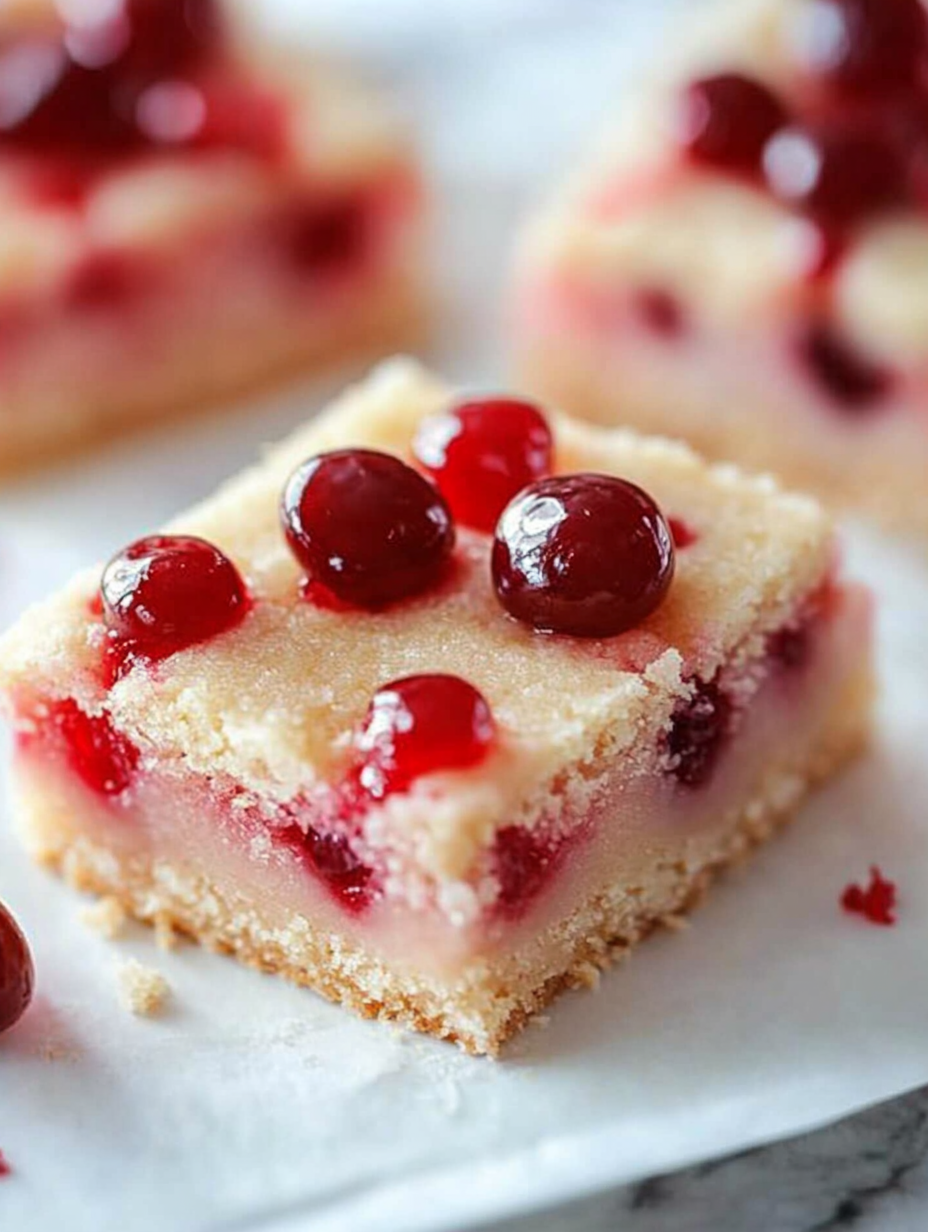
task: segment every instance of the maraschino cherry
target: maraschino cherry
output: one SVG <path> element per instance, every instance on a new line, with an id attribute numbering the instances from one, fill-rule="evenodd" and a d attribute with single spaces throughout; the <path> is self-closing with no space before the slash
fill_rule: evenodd
<path id="1" fill-rule="evenodd" d="M 18 1021 L 27 1009 L 32 998 L 34 981 L 34 966 L 29 946 L 24 935 L 10 912 L 0 902 L 0 1033 L 4 1032 Z"/>
<path id="2" fill-rule="evenodd" d="M 357 744 L 362 759 L 359 776 L 362 787 L 377 799 L 391 792 L 406 790 L 414 780 L 425 774 L 471 767 L 484 758 L 495 736 L 495 724 L 488 703 L 476 688 L 458 676 L 446 674 L 422 674 L 396 680 L 380 688 L 372 699 Z"/>
<path id="3" fill-rule="evenodd" d="M 291 550 L 306 571 L 310 587 L 319 586 L 342 603 L 372 610 L 416 595 L 437 583 L 448 563 L 455 541 L 453 519 L 444 498 L 424 477 L 396 457 L 370 449 L 347 449 L 316 455 L 294 470 L 283 491 L 281 513 L 283 528 Z"/>
<path id="4" fill-rule="evenodd" d="M 914 86 L 928 58 L 928 20 L 920 0 L 804 0 L 796 8 L 791 21 L 790 39 L 796 60 L 810 77 L 826 83 L 846 95 L 858 98 L 908 90 Z"/>
<path id="5" fill-rule="evenodd" d="M 668 525 L 653 499 L 637 486 L 619 478 L 598 474 L 576 474 L 545 479 L 528 487 L 507 507 L 499 521 L 492 551 L 492 574 L 497 596 L 509 614 L 539 630 L 585 637 L 609 637 L 629 630 L 657 609 L 668 591 L 674 571 L 674 545 Z"/>
<path id="6" fill-rule="evenodd" d="M 158 535 L 137 540 L 118 553 L 108 563 L 103 574 L 101 592 L 104 619 L 114 643 L 134 654 L 157 660 L 217 635 L 239 624 L 248 609 L 247 589 L 236 567 L 217 547 L 198 537 L 183 535 Z"/>
<path id="7" fill-rule="evenodd" d="M 753 176 L 760 173 L 763 150 L 769 138 L 789 121 L 786 110 L 773 92 L 761 82 L 741 74 L 728 73 L 694 80 L 684 91 L 678 107 L 677 134 L 681 145 L 694 160 L 734 174 Z"/>
<path id="8" fill-rule="evenodd" d="M 481 531 L 492 532 L 505 506 L 525 486 L 551 472 L 553 446 L 551 429 L 541 410 L 533 403 L 514 398 L 497 397 L 466 399 L 422 420 L 413 443 L 413 452 L 420 465 L 435 481 L 459 523 Z"/>

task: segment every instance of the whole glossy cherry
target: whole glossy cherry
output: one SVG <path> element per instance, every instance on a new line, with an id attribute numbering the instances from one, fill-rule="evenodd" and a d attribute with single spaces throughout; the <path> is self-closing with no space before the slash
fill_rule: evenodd
<path id="1" fill-rule="evenodd" d="M 81 154 L 110 154 L 131 149 L 138 141 L 138 134 L 130 121 L 113 103 L 114 81 L 111 66 L 88 67 L 71 58 L 63 42 L 52 38 L 31 37 L 0 41 L 0 143 L 42 153 Z"/>
<path id="2" fill-rule="evenodd" d="M 345 449 L 313 456 L 291 474 L 281 498 L 281 518 L 290 549 L 306 571 L 310 586 L 320 586 L 341 602 L 372 610 L 418 594 L 439 582 L 454 546 L 454 523 L 444 498 L 422 475 L 396 457 L 370 449 Z"/>
<path id="3" fill-rule="evenodd" d="M 499 601 L 511 615 L 541 631 L 585 637 L 609 637 L 631 629 L 656 610 L 666 595 L 674 573 L 674 544 L 666 521 L 654 500 L 638 486 L 614 476 L 586 473 L 547 478 L 526 488 L 508 505 L 498 524 L 491 559 L 493 581 Z"/>
<path id="4" fill-rule="evenodd" d="M 234 565 L 216 546 L 198 537 L 186 535 L 155 535 L 133 542 L 114 556 L 104 569 L 101 590 L 104 619 L 113 640 L 148 658 L 160 659 L 231 629 L 243 619 L 249 604 L 245 583 Z"/>
<path id="5" fill-rule="evenodd" d="M 28 942 L 9 910 L 0 902 L 0 1033 L 12 1027 L 26 1011 L 32 998 L 34 982 L 34 966 Z"/>
<path id="6" fill-rule="evenodd" d="M 763 163 L 768 189 L 782 202 L 809 215 L 829 230 L 847 228 L 876 213 L 904 202 L 907 194 L 907 170 L 898 150 L 877 132 L 838 127 L 795 126 L 780 130 L 771 139 L 764 150 Z"/>
<path id="7" fill-rule="evenodd" d="M 148 82 L 189 73 L 217 51 L 223 39 L 223 26 L 216 0 L 123 0 L 130 31 L 127 48 L 122 59 L 122 71 L 126 77 Z"/>
<path id="8" fill-rule="evenodd" d="M 928 22 L 921 0 L 803 0 L 793 11 L 789 34 L 795 58 L 804 72 L 849 96 L 881 97 L 911 88 L 916 82 L 928 56 Z"/>
<path id="9" fill-rule="evenodd" d="M 754 78 L 735 73 L 727 73 L 693 80 L 684 90 L 678 105 L 677 134 L 681 145 L 694 160 L 733 173 L 752 176 L 760 173 L 763 150 L 770 137 L 789 120 L 785 108 L 770 88 Z"/>
<path id="10" fill-rule="evenodd" d="M 441 771 L 458 770 L 473 766 L 483 759 L 494 739 L 496 728 L 489 705 L 479 690 L 458 676 L 447 674 L 421 674 L 396 680 L 380 688 L 373 697 L 357 743 L 362 757 L 359 782 L 372 796 L 381 797 L 391 792 L 405 790 L 420 776 Z"/>
<path id="11" fill-rule="evenodd" d="M 551 472 L 553 446 L 552 433 L 545 416 L 534 403 L 514 398 L 495 397 L 470 399 L 456 403 L 422 421 L 414 439 L 413 452 L 418 462 L 437 484 L 458 522 L 481 531 L 492 532 L 505 506 L 525 486 Z"/>

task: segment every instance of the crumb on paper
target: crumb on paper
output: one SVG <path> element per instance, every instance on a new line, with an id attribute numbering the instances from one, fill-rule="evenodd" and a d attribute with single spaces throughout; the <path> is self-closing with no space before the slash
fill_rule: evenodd
<path id="1" fill-rule="evenodd" d="M 601 969 L 593 963 L 583 963 L 577 967 L 576 972 L 577 985 L 589 990 L 596 991 L 600 988 L 601 982 Z"/>
<path id="2" fill-rule="evenodd" d="M 177 948 L 179 938 L 171 917 L 166 913 L 158 912 L 154 918 L 155 941 L 158 947 L 164 951 L 171 951 Z"/>
<path id="3" fill-rule="evenodd" d="M 40 1043 L 34 1051 L 33 1055 L 38 1055 L 42 1060 L 50 1063 L 63 1062 L 72 1062 L 78 1060 L 80 1056 L 79 1050 L 73 1046 L 52 1038 L 47 1038 Z"/>
<path id="4" fill-rule="evenodd" d="M 11 1175 L 13 1170 L 6 1158 L 2 1150 L 0 1150 L 0 1180 Z"/>
<path id="5" fill-rule="evenodd" d="M 170 986 L 166 978 L 157 970 L 145 966 L 133 958 L 121 964 L 118 971 L 118 981 L 119 997 L 123 1006 L 133 1014 L 146 1017 L 155 1015 L 161 1011 L 170 993 Z"/>
<path id="6" fill-rule="evenodd" d="M 81 919 L 86 925 L 108 940 L 117 940 L 124 932 L 127 920 L 127 913 L 119 900 L 112 896 L 106 896 L 82 910 Z"/>
<path id="7" fill-rule="evenodd" d="M 870 868 L 870 883 L 865 887 L 852 883 L 845 888 L 840 899 L 841 905 L 846 912 L 860 915 L 873 924 L 892 927 L 896 922 L 897 888 L 893 881 L 884 877 L 878 866 L 874 865 Z"/>

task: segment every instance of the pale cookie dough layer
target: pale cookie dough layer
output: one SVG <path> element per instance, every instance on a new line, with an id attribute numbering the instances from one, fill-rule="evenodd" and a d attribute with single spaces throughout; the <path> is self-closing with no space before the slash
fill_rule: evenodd
<path id="1" fill-rule="evenodd" d="M 424 288 L 412 265 L 400 261 L 350 294 L 329 301 L 329 310 L 295 313 L 252 280 L 231 277 L 221 298 L 211 297 L 208 321 L 199 329 L 192 324 L 203 311 L 202 295 L 196 292 L 191 297 L 198 316 L 163 321 L 158 335 L 158 363 L 146 362 L 154 336 L 141 333 L 117 348 L 114 332 L 106 327 L 62 329 L 41 341 L 42 362 L 23 363 L 4 391 L 4 374 L 0 371 L 0 476 L 34 462 L 89 448 L 104 437 L 209 409 L 220 411 L 224 403 L 262 394 L 274 385 L 346 362 L 358 363 L 401 347 L 415 346 L 428 336 Z M 69 394 L 66 407 L 61 392 L 64 373 Z M 99 362 L 89 371 L 87 358 L 96 354 Z"/>
<path id="2" fill-rule="evenodd" d="M 555 778 L 542 777 L 533 793 L 534 813 L 518 798 L 509 815 L 478 814 L 481 798 L 489 810 L 496 796 L 478 791 L 505 768 L 490 762 L 480 773 L 459 776 L 459 794 L 447 797 L 415 791 L 369 806 L 351 849 L 381 888 L 358 917 L 351 914 L 286 839 L 293 826 L 326 828 L 330 800 L 302 798 L 281 809 L 217 775 L 194 775 L 163 759 L 144 765 L 129 788 L 118 796 L 96 800 L 96 818 L 86 836 L 126 859 L 145 849 L 153 860 L 187 864 L 206 876 L 235 885 L 252 902 L 283 905 L 373 947 L 388 962 L 445 972 L 537 931 L 571 910 L 574 902 L 615 885 L 647 884 L 653 862 L 685 857 L 689 843 L 707 834 L 723 834 L 774 762 L 800 762 L 838 694 L 868 671 L 872 604 L 861 587 L 833 589 L 827 604 L 804 628 L 800 661 L 789 663 L 768 652 L 738 668 L 723 670 L 720 683 L 733 708 L 710 776 L 695 789 L 677 782 L 665 738 L 676 708 L 687 701 L 689 688 L 650 700 L 627 747 L 593 748 Z M 551 854 L 552 868 L 533 896 L 514 913 L 500 902 L 492 847 L 494 824 L 534 828 Z M 59 812 L 69 812 L 67 781 L 74 777 L 67 748 L 56 725 L 20 719 L 19 755 L 28 762 L 46 761 L 50 782 L 62 782 Z M 450 817 L 458 828 L 457 843 L 440 848 L 447 859 L 433 865 L 422 841 L 419 810 Z M 482 832 L 487 849 L 472 841 Z"/>
<path id="3" fill-rule="evenodd" d="M 903 386 L 877 409 L 855 415 L 818 394 L 796 365 L 791 338 L 743 328 L 736 332 L 706 331 L 694 338 L 661 339 L 637 326 L 602 332 L 570 327 L 554 301 L 557 291 L 537 290 L 529 323 L 517 339 L 515 364 L 522 389 L 564 406 L 583 419 L 602 424 L 629 423 L 643 430 L 685 439 L 709 457 L 737 459 L 740 464 L 779 475 L 799 488 L 817 492 L 834 507 L 863 511 L 884 525 L 922 542 L 928 542 L 928 503 L 925 499 L 925 476 L 928 472 L 928 385 Z"/>

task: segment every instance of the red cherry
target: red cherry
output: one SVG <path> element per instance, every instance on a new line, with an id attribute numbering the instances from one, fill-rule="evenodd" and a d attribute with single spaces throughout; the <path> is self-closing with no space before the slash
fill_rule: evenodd
<path id="1" fill-rule="evenodd" d="M 231 629 L 242 620 L 248 608 L 247 590 L 235 566 L 218 548 L 199 538 L 181 535 L 162 535 L 139 539 L 114 556 L 104 570 L 101 589 L 105 621 L 115 641 L 148 658 L 159 659 Z"/>
<path id="2" fill-rule="evenodd" d="M 137 143 L 137 135 L 131 124 L 113 105 L 113 80 L 110 67 L 87 68 L 70 58 L 61 42 L 52 39 L 22 38 L 0 44 L 0 141 L 40 151 L 71 152 L 122 152 Z"/>
<path id="3" fill-rule="evenodd" d="M 775 134 L 765 148 L 763 163 L 768 187 L 779 200 L 810 215 L 827 228 L 844 228 L 852 225 L 869 215 L 903 202 L 906 195 L 906 172 L 901 160 L 891 144 L 878 134 L 840 129 L 789 127 Z"/>
<path id="4" fill-rule="evenodd" d="M 680 551 L 696 543 L 700 537 L 698 533 L 691 525 L 681 518 L 669 517 L 667 520 L 673 541 L 675 549 Z"/>
<path id="5" fill-rule="evenodd" d="M 288 207 L 283 216 L 274 222 L 273 241 L 290 267 L 301 277 L 311 277 L 342 272 L 359 263 L 367 252 L 370 235 L 370 220 L 367 204 L 359 194 L 346 194 L 334 197 L 310 200 Z"/>
<path id="6" fill-rule="evenodd" d="M 323 833 L 310 826 L 306 831 L 296 825 L 286 827 L 281 836 L 284 844 L 301 857 L 309 867 L 324 883 L 337 901 L 351 914 L 360 914 L 369 904 L 374 893 L 373 870 L 356 856 L 349 841 L 344 835 L 335 832 Z"/>
<path id="7" fill-rule="evenodd" d="M 914 204 L 924 209 L 928 204 L 928 94 L 920 93 L 906 95 L 893 101 L 885 108 L 882 119 L 886 140 L 897 150 L 898 156 L 906 168 L 908 192 Z"/>
<path id="8" fill-rule="evenodd" d="M 444 572 L 454 545 L 454 526 L 445 500 L 426 479 L 396 457 L 371 450 L 349 449 L 314 456 L 295 470 L 285 486 L 281 506 L 283 528 L 291 550 L 307 571 L 310 582 L 318 583 L 339 600 L 364 608 L 375 608 L 418 594 L 435 584 Z"/>
<path id="9" fill-rule="evenodd" d="M 77 64 L 89 69 L 102 69 L 115 64 L 122 58 L 128 47 L 131 39 L 131 25 L 123 3 L 116 3 L 109 6 L 103 5 L 103 11 L 95 13 L 92 3 L 84 13 L 73 7 L 63 33 L 63 45 L 71 60 Z"/>
<path id="10" fill-rule="evenodd" d="M 709 780 L 730 730 L 732 707 L 730 698 L 715 681 L 705 682 L 697 681 L 691 698 L 675 710 L 667 740 L 667 748 L 672 758 L 671 773 L 685 787 L 698 787 Z"/>
<path id="11" fill-rule="evenodd" d="M 891 926 L 896 923 L 897 887 L 893 881 L 884 877 L 878 866 L 871 866 L 869 884 L 865 887 L 852 883 L 846 887 L 841 897 L 841 904 L 845 911 L 862 915 L 871 923 L 884 926 Z"/>
<path id="12" fill-rule="evenodd" d="M 693 81 L 684 91 L 679 106 L 678 131 L 680 144 L 694 160 L 731 173 L 753 176 L 760 173 L 762 152 L 769 138 L 788 122 L 785 108 L 769 88 L 752 78 L 732 72 Z"/>
<path id="13" fill-rule="evenodd" d="M 144 277 L 139 267 L 123 252 L 101 249 L 85 256 L 70 272 L 62 287 L 62 300 L 66 308 L 79 312 L 116 311 L 124 308 L 144 283 Z"/>
<path id="14" fill-rule="evenodd" d="M 505 510 L 498 525 L 492 553 L 492 574 L 497 596 L 509 614 L 539 630 L 588 637 L 606 637 L 622 633 L 640 623 L 658 607 L 667 593 L 674 571 L 674 548 L 669 528 L 654 500 L 639 488 L 617 477 L 595 474 L 579 474 L 545 479 L 526 488 Z"/>
<path id="15" fill-rule="evenodd" d="M 378 690 L 372 700 L 357 743 L 363 758 L 359 776 L 361 784 L 371 795 L 380 798 L 389 792 L 406 790 L 414 780 L 425 774 L 471 767 L 483 759 L 495 736 L 495 725 L 488 703 L 477 689 L 456 675 L 424 674 L 396 680 Z"/>
<path id="16" fill-rule="evenodd" d="M 32 998 L 34 983 L 34 967 L 29 947 L 25 937 L 9 910 L 0 903 L 0 1034 L 12 1027 L 21 1017 L 28 1007 Z"/>
<path id="17" fill-rule="evenodd" d="M 200 84 L 180 79 L 156 81 L 142 89 L 134 103 L 134 120 L 140 136 L 151 146 L 162 149 L 208 149 L 223 148 L 239 150 L 269 161 L 277 160 L 285 149 L 285 115 L 280 100 L 266 92 L 242 83 L 213 82 Z M 275 223 L 275 237 L 281 233 L 281 227 Z"/>
<path id="18" fill-rule="evenodd" d="M 549 473 L 552 465 L 552 432 L 543 414 L 534 404 L 508 397 L 465 400 L 421 421 L 412 446 L 416 459 L 437 484 L 457 521 L 478 530 L 492 532 L 505 506 L 523 487 Z"/>
<path id="19" fill-rule="evenodd" d="M 219 10 L 215 0 L 124 0 L 130 31 L 128 45 L 122 60 L 122 70 L 125 77 L 150 82 L 187 72 L 215 53 L 223 41 L 223 27 Z"/>
<path id="20" fill-rule="evenodd" d="M 188 131 L 182 140 L 196 148 L 230 148 L 240 150 L 271 162 L 280 158 L 286 150 L 286 112 L 280 98 L 271 92 L 250 83 L 211 82 L 195 88 L 195 93 L 201 96 L 205 110 L 199 128 L 194 124 L 196 103 L 193 96 L 160 92 L 153 96 L 162 110 L 160 118 L 162 125 L 167 116 L 176 134 L 186 126 Z M 170 114 L 180 101 L 187 116 Z M 144 127 L 139 108 L 136 119 Z"/>
<path id="21" fill-rule="evenodd" d="M 139 758 L 138 750 L 123 736 L 114 730 L 108 715 L 89 716 L 72 699 L 66 699 L 53 706 L 51 717 L 63 737 L 70 765 L 89 789 L 105 796 L 117 796 L 129 786 Z"/>
<path id="22" fill-rule="evenodd" d="M 668 340 L 673 340 L 680 337 L 685 333 L 687 326 L 686 314 L 680 301 L 667 290 L 656 288 L 643 288 L 636 293 L 633 299 L 633 306 L 642 322 L 651 333 Z"/>
<path id="23" fill-rule="evenodd" d="M 492 859 L 492 869 L 498 881 L 498 908 L 503 916 L 510 919 L 518 918 L 544 887 L 557 864 L 558 850 L 524 826 L 507 826 L 498 831 L 494 845 Z"/>
<path id="24" fill-rule="evenodd" d="M 155 82 L 143 90 L 135 103 L 135 121 L 139 131 L 147 141 L 155 145 L 169 147 L 189 146 L 202 139 L 207 119 L 207 103 L 203 90 L 190 83 L 179 79 Z"/>
<path id="25" fill-rule="evenodd" d="M 855 95 L 881 95 L 888 91 L 907 90 L 916 82 L 928 56 L 928 21 L 920 0 L 805 0 L 796 11 L 792 33 L 796 59 L 804 70 L 847 93 Z"/>
<path id="26" fill-rule="evenodd" d="M 893 378 L 890 372 L 854 350 L 850 343 L 843 339 L 825 322 L 813 322 L 801 335 L 796 346 L 800 360 L 816 383 L 832 402 L 847 413 L 856 414 L 870 411 L 882 402 L 892 392 Z"/>
<path id="27" fill-rule="evenodd" d="M 196 68 L 216 50 L 222 33 L 214 0 L 126 0 L 100 18 L 91 14 L 87 20 L 69 20 L 60 37 L 23 36 L 0 42 L 0 140 L 43 152 L 115 155 L 139 147 L 144 139 L 164 143 L 166 128 L 177 142 L 176 127 L 198 128 L 190 94 L 165 100 L 157 94 L 142 107 L 140 128 L 136 123 L 136 100 L 161 83 L 162 91 L 178 85 L 173 79 Z M 188 93 L 195 87 L 179 83 Z"/>

